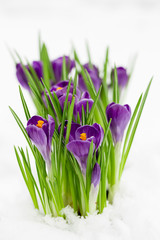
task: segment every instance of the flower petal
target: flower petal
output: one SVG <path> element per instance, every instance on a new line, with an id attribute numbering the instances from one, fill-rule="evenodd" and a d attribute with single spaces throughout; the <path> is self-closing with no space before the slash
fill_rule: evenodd
<path id="1" fill-rule="evenodd" d="M 74 156 L 77 160 L 79 164 L 83 174 L 85 175 L 86 173 L 87 160 L 90 147 L 90 142 L 86 141 L 83 141 L 76 140 L 69 142 L 66 146 L 68 150 L 73 153 Z M 93 143 L 93 149 L 95 149 L 95 145 Z"/>
<path id="2" fill-rule="evenodd" d="M 113 103 L 112 103 L 108 105 L 106 109 L 106 112 L 108 123 L 111 118 L 112 120 L 110 126 L 111 131 L 112 133 L 113 139 L 115 144 L 120 141 L 122 141 L 123 136 L 124 132 L 125 129 L 130 119 L 131 115 L 131 110 L 129 105 L 125 105 L 123 106 L 119 104 Z"/>
<path id="3" fill-rule="evenodd" d="M 98 163 L 95 163 L 92 173 L 91 184 L 93 184 L 95 188 L 96 188 L 96 187 L 99 183 L 100 181 L 101 171 L 100 167 Z"/>

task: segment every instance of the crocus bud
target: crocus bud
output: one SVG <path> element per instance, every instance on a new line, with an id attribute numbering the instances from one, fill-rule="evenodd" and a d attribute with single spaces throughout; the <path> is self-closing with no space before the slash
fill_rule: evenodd
<path id="1" fill-rule="evenodd" d="M 62 75 L 63 61 L 63 57 L 60 57 L 56 59 L 51 62 L 55 77 L 57 83 L 58 82 L 62 80 Z M 65 56 L 65 61 L 67 69 L 68 74 L 72 69 L 74 66 L 75 68 L 75 61 L 70 59 L 68 56 Z"/>
<path id="2" fill-rule="evenodd" d="M 30 87 L 29 87 L 27 78 L 21 64 L 19 63 L 17 64 L 16 65 L 16 75 L 18 80 L 22 87 L 28 90 L 30 90 Z M 26 65 L 25 67 L 29 70 L 29 67 Z"/>
<path id="3" fill-rule="evenodd" d="M 21 86 L 30 91 L 30 87 L 29 86 L 27 77 L 21 63 L 17 63 L 19 64 L 16 64 L 16 75 L 18 80 L 21 85 Z M 42 62 L 40 61 L 33 61 L 32 66 L 32 67 L 36 73 L 38 78 L 39 78 L 40 82 L 42 77 L 43 79 L 43 69 Z M 29 71 L 29 66 L 27 65 L 25 65 L 26 69 L 30 72 L 31 75 L 30 69 Z"/>
<path id="4" fill-rule="evenodd" d="M 126 88 L 124 87 L 127 85 L 129 77 L 127 73 L 127 70 L 125 68 L 121 67 L 118 67 L 116 68 L 117 72 L 118 84 L 120 89 Z M 111 76 L 113 82 L 114 80 L 114 69 L 112 69 Z"/>
<path id="5" fill-rule="evenodd" d="M 123 106 L 119 104 L 113 102 L 107 106 L 106 111 L 107 118 L 108 122 L 112 119 L 111 121 L 110 128 L 115 145 L 117 142 L 122 141 L 123 135 L 124 135 L 124 131 L 130 119 L 131 115 L 131 109 L 129 105 L 125 105 Z"/>
<path id="6" fill-rule="evenodd" d="M 102 81 L 99 76 L 99 72 L 97 67 L 94 64 L 91 69 L 91 67 L 90 67 L 88 63 L 83 65 L 84 69 L 86 69 L 89 74 L 95 88 L 98 93 L 98 91 L 100 86 L 102 82 Z M 79 74 L 78 85 L 81 91 L 86 91 L 87 89 L 87 88 L 85 84 L 85 82 L 81 74 Z"/>

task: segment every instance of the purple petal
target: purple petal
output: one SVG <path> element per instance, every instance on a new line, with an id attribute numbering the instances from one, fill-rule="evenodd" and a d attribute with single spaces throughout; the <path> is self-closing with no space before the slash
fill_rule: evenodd
<path id="1" fill-rule="evenodd" d="M 87 91 L 83 92 L 83 93 L 81 97 L 81 99 L 90 99 L 90 95 L 88 91 Z"/>
<path id="2" fill-rule="evenodd" d="M 54 91 L 56 94 L 58 98 L 62 96 L 62 95 L 67 93 L 67 89 L 68 87 L 69 81 L 65 80 L 67 81 L 62 81 L 57 84 L 53 85 L 51 89 L 49 90 L 52 92 Z M 79 99 L 81 94 L 81 93 L 79 89 L 77 87 L 76 90 L 76 95 Z M 73 93 L 73 87 L 74 89 L 73 84 L 71 81 L 70 93 Z M 61 88 L 63 89 L 58 89 Z"/>
<path id="3" fill-rule="evenodd" d="M 60 57 L 51 62 L 53 69 L 56 80 L 58 82 L 62 80 L 62 73 L 63 61 L 63 57 Z M 69 56 L 65 56 L 65 60 L 68 72 L 70 72 L 73 67 L 75 67 L 75 62 L 68 57 Z"/>
<path id="4" fill-rule="evenodd" d="M 100 167 L 98 163 L 95 163 L 92 173 L 91 184 L 93 184 L 96 189 L 96 186 L 99 185 L 101 173 L 101 171 Z"/>
<path id="5" fill-rule="evenodd" d="M 89 63 L 84 64 L 83 67 L 89 72 L 87 73 L 94 72 L 95 72 L 96 75 L 99 75 L 99 72 L 97 67 L 96 67 L 93 63 L 92 68 L 90 68 Z"/>
<path id="6" fill-rule="evenodd" d="M 127 73 L 127 70 L 125 68 L 121 67 L 117 67 L 116 70 L 117 68 L 117 72 L 118 84 L 120 88 L 123 88 L 127 85 L 129 77 Z M 114 69 L 112 69 L 111 75 L 112 77 L 113 82 L 114 80 Z"/>
<path id="7" fill-rule="evenodd" d="M 76 140 L 81 140 L 81 138 L 80 138 L 82 133 L 86 133 L 86 140 L 84 140 L 84 141 L 88 140 L 86 141 L 92 141 L 93 139 L 93 143 L 97 146 L 99 142 L 99 134 L 100 134 L 97 130 L 97 129 L 92 126 L 86 125 L 81 127 L 80 127 L 76 130 L 75 135 Z"/>
<path id="8" fill-rule="evenodd" d="M 76 140 L 69 142 L 66 146 L 68 150 L 73 153 L 74 156 L 77 160 L 79 164 L 83 174 L 85 175 L 86 173 L 87 160 L 90 147 L 90 142 L 86 141 L 83 141 Z M 95 149 L 95 145 L 93 143 L 93 149 Z"/>
<path id="9" fill-rule="evenodd" d="M 30 87 L 29 87 L 27 78 L 21 64 L 19 63 L 17 64 L 16 65 L 16 75 L 18 80 L 22 87 L 23 87 L 28 90 L 30 90 Z M 29 67 L 26 65 L 25 67 L 29 70 Z"/>
<path id="10" fill-rule="evenodd" d="M 89 64 L 88 63 L 82 66 L 88 71 L 88 72 L 95 87 L 96 91 L 98 91 L 100 86 L 102 82 L 102 81 L 99 77 L 99 73 L 98 69 L 94 64 L 93 67 L 94 68 L 90 68 Z M 78 85 L 81 90 L 81 91 L 85 91 L 87 90 L 84 79 L 83 78 L 81 74 L 79 74 L 79 76 Z"/>
<path id="11" fill-rule="evenodd" d="M 75 132 L 77 129 L 78 128 L 82 125 L 73 122 L 72 124 L 71 122 L 71 128 L 70 132 L 69 141 L 71 141 L 75 140 Z M 68 121 L 66 119 L 64 127 L 64 133 L 63 134 L 65 138 L 66 136 L 66 134 Z M 60 133 L 61 125 L 61 123 L 58 128 L 58 132 Z"/>
<path id="12" fill-rule="evenodd" d="M 35 145 L 38 149 L 48 164 L 49 166 L 51 162 L 51 144 L 53 133 L 54 133 L 55 125 L 54 119 L 49 115 L 48 116 L 48 121 L 45 119 L 39 116 L 34 116 L 27 122 L 27 126 L 26 130 L 30 138 Z M 43 121 L 42 124 L 43 125 L 37 126 L 38 122 L 38 121 Z"/>
<path id="13" fill-rule="evenodd" d="M 112 120 L 110 126 L 111 131 L 112 133 L 113 139 L 115 144 L 120 141 L 122 141 L 123 136 L 124 132 L 125 129 L 130 119 L 131 115 L 131 110 L 128 104 L 123 106 L 119 104 L 113 103 L 112 103 L 108 105 L 106 109 L 106 112 L 108 123 L 111 118 Z"/>
<path id="14" fill-rule="evenodd" d="M 31 125 L 35 125 L 36 126 L 38 121 L 40 120 L 45 122 L 43 123 L 48 123 L 46 122 L 48 121 L 40 116 L 36 115 L 32 117 L 28 120 L 27 125 L 27 126 Z"/>
<path id="15" fill-rule="evenodd" d="M 50 149 L 51 147 L 51 143 L 55 128 L 55 122 L 52 116 L 48 115 L 48 132 L 49 130 L 48 137 L 48 143 Z"/>
<path id="16" fill-rule="evenodd" d="M 26 130 L 29 136 L 33 143 L 38 149 L 39 151 L 42 155 L 44 159 L 48 162 L 50 162 L 50 149 L 48 149 L 47 142 L 47 137 L 45 133 L 42 128 L 39 128 L 34 125 L 29 125 L 31 126 L 27 126 Z"/>
<path id="17" fill-rule="evenodd" d="M 66 97 L 67 94 L 63 94 L 59 99 L 59 102 L 62 109 L 63 111 L 64 105 L 64 104 Z M 69 101 L 71 105 L 73 95 L 70 93 L 69 92 L 68 99 L 68 103 Z M 74 114 L 76 114 L 76 104 L 78 100 L 77 97 L 78 96 L 74 96 L 75 98 Z"/>
<path id="18" fill-rule="evenodd" d="M 91 109 L 93 104 L 93 100 L 91 99 L 83 99 L 79 101 L 76 105 L 77 114 L 79 111 L 80 119 L 82 118 L 82 105 L 83 105 L 85 113 L 86 113 L 87 105 L 87 101 L 89 106 L 89 112 Z"/>
<path id="19" fill-rule="evenodd" d="M 41 61 L 33 61 L 32 66 L 34 69 L 39 79 L 41 80 L 42 77 L 43 79 L 43 66 Z"/>
<path id="20" fill-rule="evenodd" d="M 94 123 L 92 126 L 97 129 L 97 130 L 99 133 L 99 139 L 97 145 L 97 149 L 100 145 L 101 147 L 101 144 L 103 140 L 104 135 L 104 131 L 100 124 Z"/>

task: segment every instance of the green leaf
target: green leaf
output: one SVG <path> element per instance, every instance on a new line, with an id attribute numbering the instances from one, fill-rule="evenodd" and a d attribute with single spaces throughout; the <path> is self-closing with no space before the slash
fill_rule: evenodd
<path id="1" fill-rule="evenodd" d="M 119 87 L 118 83 L 117 70 L 115 65 L 114 67 L 114 74 L 113 89 L 113 102 L 118 103 L 119 103 Z"/>
<path id="2" fill-rule="evenodd" d="M 104 74 L 102 80 L 102 84 L 103 88 L 102 86 L 101 96 L 102 102 L 105 108 L 107 106 L 109 102 L 108 95 L 108 91 L 107 78 L 107 74 L 108 62 L 109 48 L 107 48 L 106 53 L 105 61 L 104 66 Z"/>
<path id="3" fill-rule="evenodd" d="M 125 150 L 125 154 L 123 151 L 120 167 L 119 178 L 119 180 L 121 176 L 127 159 L 131 146 L 133 141 L 138 124 L 144 107 L 148 94 L 149 90 L 151 85 L 152 79 L 151 79 L 146 90 L 142 99 L 141 101 L 141 96 L 140 97 L 136 106 L 135 110 L 133 114 L 133 118 L 131 120 L 130 124 L 128 128 L 129 129 L 127 135 L 126 134 L 127 140 L 127 144 L 125 139 L 125 145 L 126 149 Z M 134 125 L 133 122 L 133 120 L 134 121 Z M 131 126 L 132 127 L 132 131 L 131 128 Z M 130 133 L 130 137 L 129 135 Z M 141 102 L 141 105 L 140 103 Z M 134 120 L 135 119 L 135 122 Z M 133 125 L 133 128 L 132 126 Z"/>
<path id="4" fill-rule="evenodd" d="M 100 86 L 99 90 L 94 100 L 94 102 L 91 109 L 87 120 L 87 123 L 88 125 L 93 117 L 95 110 L 95 109 L 97 105 L 98 100 L 101 92 L 102 86 Z"/>
<path id="5" fill-rule="evenodd" d="M 86 193 L 88 201 L 89 201 L 89 195 L 91 183 L 92 171 L 93 170 L 92 167 L 93 149 L 93 140 L 90 145 L 90 147 L 87 160 L 86 176 Z"/>
<path id="6" fill-rule="evenodd" d="M 66 63 L 65 56 L 63 56 L 63 60 L 62 71 L 62 78 L 63 80 L 67 80 L 68 76 L 67 78 L 67 70 Z"/>
<path id="7" fill-rule="evenodd" d="M 42 80 L 42 81 L 44 85 L 49 96 L 51 102 L 53 106 L 57 116 L 59 123 L 61 122 L 62 116 L 62 111 L 60 106 L 59 101 L 56 94 L 54 93 L 56 92 L 53 92 L 54 98 L 52 95 L 48 87 L 43 79 Z"/>
<path id="8" fill-rule="evenodd" d="M 24 111 L 26 118 L 27 121 L 31 118 L 28 107 L 26 102 L 22 91 L 20 85 L 19 87 L 19 91 L 22 103 Z"/>
<path id="9" fill-rule="evenodd" d="M 50 88 L 50 80 L 53 80 L 55 83 L 55 78 L 51 62 L 50 61 L 46 45 L 43 42 L 41 53 L 41 59 L 43 63 L 43 72 L 44 80 L 48 88 Z"/>
<path id="10" fill-rule="evenodd" d="M 87 55 L 88 55 L 89 66 L 92 70 L 93 67 L 91 59 L 91 56 L 88 43 L 86 42 Z"/>

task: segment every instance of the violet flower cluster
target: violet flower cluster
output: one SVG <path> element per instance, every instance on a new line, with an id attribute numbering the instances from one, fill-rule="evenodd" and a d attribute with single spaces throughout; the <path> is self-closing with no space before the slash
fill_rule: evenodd
<path id="1" fill-rule="evenodd" d="M 74 61 L 69 56 L 60 57 L 52 61 L 41 57 L 40 61 L 33 61 L 32 64 L 24 65 L 17 63 L 16 68 L 16 75 L 20 85 L 29 91 L 33 100 L 37 110 L 37 114 L 31 117 L 21 89 L 20 94 L 27 122 L 25 128 L 13 110 L 11 111 L 26 138 L 32 153 L 35 159 L 37 175 L 35 179 L 31 168 L 30 159 L 27 149 L 26 156 L 22 148 L 15 149 L 16 157 L 35 207 L 39 209 L 37 197 L 38 195 L 43 208 L 44 212 L 53 216 L 62 216 L 61 210 L 68 205 L 74 208 L 74 211 L 81 215 L 85 216 L 89 213 L 91 214 L 97 211 L 101 214 L 109 202 L 113 202 L 115 192 L 119 183 L 131 146 L 149 89 L 151 81 L 146 91 L 143 98 L 141 97 L 138 102 L 132 118 L 131 113 L 131 109 L 128 104 L 122 105 L 120 96 L 128 84 L 130 79 L 130 75 L 127 70 L 122 66 L 109 70 L 107 68 L 108 60 L 106 57 L 103 72 L 95 65 L 90 62 L 85 64 L 81 64 L 78 57 L 76 53 Z M 74 69 L 75 75 L 72 80 L 70 72 Z M 44 56 L 46 53 L 42 55 L 43 47 L 40 51 L 40 56 Z M 46 81 L 45 75 L 50 76 Z M 30 73 L 28 78 L 27 70 Z M 37 184 L 36 179 L 40 182 Z M 110 75 L 106 74 L 110 71 Z"/>

